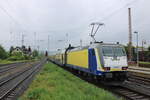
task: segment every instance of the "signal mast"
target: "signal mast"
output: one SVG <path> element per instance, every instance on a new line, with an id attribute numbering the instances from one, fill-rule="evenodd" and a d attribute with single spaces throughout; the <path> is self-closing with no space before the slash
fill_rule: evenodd
<path id="1" fill-rule="evenodd" d="M 95 36 L 99 28 L 100 28 L 100 26 L 103 26 L 104 25 L 104 23 L 94 22 L 90 24 L 92 26 L 91 33 L 89 34 L 93 40 L 94 43 L 98 41 L 96 41 Z M 95 29 L 96 28 L 96 29 Z M 95 31 L 94 31 L 95 30 Z"/>

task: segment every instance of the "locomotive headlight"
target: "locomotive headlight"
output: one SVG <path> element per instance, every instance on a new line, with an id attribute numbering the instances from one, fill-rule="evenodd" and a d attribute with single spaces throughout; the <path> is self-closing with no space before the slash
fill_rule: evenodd
<path id="1" fill-rule="evenodd" d="M 110 71 L 110 67 L 104 67 L 105 72 L 106 71 Z"/>

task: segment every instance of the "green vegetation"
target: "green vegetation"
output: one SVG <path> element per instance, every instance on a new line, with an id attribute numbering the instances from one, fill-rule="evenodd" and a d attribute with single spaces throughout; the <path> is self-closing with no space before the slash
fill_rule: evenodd
<path id="1" fill-rule="evenodd" d="M 110 93 L 102 89 L 98 88 L 97 87 L 82 80 L 68 72 L 51 63 L 47 63 L 49 64 L 46 64 L 41 72 L 37 75 L 35 79 L 32 83 L 29 88 L 24 94 L 23 96 L 18 99 L 19 100 L 118 100 L 118 98 L 117 98 Z"/>
<path id="2" fill-rule="evenodd" d="M 23 62 L 37 60 L 41 58 L 41 55 L 39 55 L 38 51 L 34 50 L 34 51 L 27 54 L 20 50 L 20 51 L 15 50 L 15 49 L 12 45 L 12 48 L 11 46 L 9 52 L 5 52 L 7 51 L 0 45 L 0 64 L 9 64 L 19 62 Z M 30 50 L 31 52 L 31 47 Z"/>
<path id="3" fill-rule="evenodd" d="M 14 62 L 7 60 L 0 60 L 0 64 L 9 64 Z"/>
<path id="4" fill-rule="evenodd" d="M 20 62 L 27 62 L 29 60 L 22 60 L 16 61 L 4 60 L 0 60 L 0 65 L 3 64 L 8 64 Z"/>
<path id="5" fill-rule="evenodd" d="M 150 64 L 150 62 L 138 62 L 141 64 Z"/>
<path id="6" fill-rule="evenodd" d="M 142 67 L 150 68 L 150 62 L 139 62 L 139 66 Z"/>
<path id="7" fill-rule="evenodd" d="M 25 57 L 22 52 L 13 52 L 9 58 L 7 59 L 11 61 L 21 60 L 25 60 Z"/>
<path id="8" fill-rule="evenodd" d="M 8 56 L 8 54 L 2 46 L 0 44 L 0 59 L 6 59 Z"/>
<path id="9" fill-rule="evenodd" d="M 150 45 L 148 48 L 149 52 L 150 50 Z"/>
<path id="10" fill-rule="evenodd" d="M 38 51 L 36 50 L 35 50 L 31 53 L 33 53 L 33 57 L 38 57 L 39 55 Z"/>
<path id="11" fill-rule="evenodd" d="M 139 48 L 139 60 L 141 61 L 150 62 L 150 45 L 148 48 L 142 47 L 144 48 L 140 47 Z M 132 61 L 136 61 L 137 59 L 137 48 L 133 46 L 132 47 Z M 128 43 L 126 46 L 124 46 L 128 57 L 128 47 L 129 49 L 128 45 Z M 142 50 L 143 48 L 143 52 Z M 147 49 L 148 49 L 148 50 L 147 51 Z"/>

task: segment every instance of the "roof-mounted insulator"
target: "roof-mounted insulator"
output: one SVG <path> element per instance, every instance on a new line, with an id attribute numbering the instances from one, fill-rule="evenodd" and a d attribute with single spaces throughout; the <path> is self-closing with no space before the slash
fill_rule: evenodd
<path id="1" fill-rule="evenodd" d="M 100 43 L 103 43 L 103 41 L 100 41 Z"/>

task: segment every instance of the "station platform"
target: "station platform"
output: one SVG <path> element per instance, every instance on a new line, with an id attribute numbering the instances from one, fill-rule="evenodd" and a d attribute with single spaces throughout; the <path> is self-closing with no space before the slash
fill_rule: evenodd
<path id="1" fill-rule="evenodd" d="M 129 66 L 128 69 L 129 73 L 131 73 L 138 76 L 147 77 L 145 78 L 150 78 L 150 68 L 139 67 L 135 66 Z"/>

